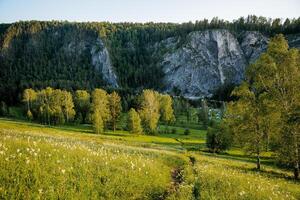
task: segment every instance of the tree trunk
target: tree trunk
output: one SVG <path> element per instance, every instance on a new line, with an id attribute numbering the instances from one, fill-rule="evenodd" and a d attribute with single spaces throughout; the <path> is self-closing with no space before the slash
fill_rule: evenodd
<path id="1" fill-rule="evenodd" d="M 114 133 L 116 129 L 116 122 L 117 121 L 113 120 L 113 129 Z"/>
<path id="2" fill-rule="evenodd" d="M 295 179 L 299 179 L 299 162 L 296 161 L 295 164 L 294 173 L 294 177 Z"/>
<path id="3" fill-rule="evenodd" d="M 257 154 L 257 164 L 256 162 L 257 166 L 257 170 L 260 170 L 261 169 L 260 156 L 259 151 Z"/>
<path id="4" fill-rule="evenodd" d="M 295 144 L 295 154 L 294 169 L 294 177 L 295 179 L 299 179 L 299 154 L 298 145 L 298 141 L 296 135 L 296 133 L 294 133 L 295 135 L 295 142 L 294 140 Z"/>

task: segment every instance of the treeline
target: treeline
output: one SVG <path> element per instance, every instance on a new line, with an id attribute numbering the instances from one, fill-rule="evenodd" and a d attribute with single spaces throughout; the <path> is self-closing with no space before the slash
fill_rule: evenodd
<path id="1" fill-rule="evenodd" d="M 228 29 L 237 34 L 242 31 L 253 30 L 259 31 L 265 34 L 270 35 L 277 33 L 291 34 L 300 32 L 300 19 L 287 19 L 283 21 L 280 19 L 268 19 L 264 17 L 259 17 L 252 15 L 244 18 L 242 17 L 232 22 L 225 21 L 214 17 L 211 21 L 205 19 L 198 21 L 179 24 L 171 23 L 113 23 L 103 22 L 81 23 L 57 22 L 59 21 L 43 22 L 38 21 L 18 22 L 10 25 L 4 24 L 0 25 L 0 44 L 1 48 L 0 65 L 1 69 L 0 74 L 0 101 L 4 101 L 8 104 L 13 105 L 21 101 L 20 95 L 24 89 L 31 87 L 31 88 L 40 89 L 48 86 L 68 90 L 84 89 L 93 90 L 94 88 L 106 86 L 106 82 L 103 79 L 101 73 L 94 69 L 88 43 L 93 43 L 100 35 L 109 51 L 111 61 L 118 78 L 118 82 L 121 87 L 126 89 L 149 88 L 159 90 L 164 87 L 162 81 L 163 73 L 161 68 L 157 63 L 163 54 L 163 49 L 158 52 L 153 48 L 154 44 L 169 37 L 175 36 L 181 38 L 182 42 L 187 34 L 193 31 L 221 28 Z M 88 42 L 80 48 L 72 49 L 72 42 L 79 45 L 83 40 Z"/>
<path id="2" fill-rule="evenodd" d="M 207 146 L 213 151 L 220 151 L 229 148 L 233 141 L 235 145 L 243 147 L 245 151 L 255 155 L 257 160 L 257 170 L 261 168 L 261 154 L 268 151 L 274 151 L 279 161 L 284 165 L 294 169 L 294 175 L 297 180 L 299 176 L 300 146 L 300 53 L 298 49 L 290 48 L 289 50 L 288 44 L 283 35 L 280 34 L 271 39 L 266 52 L 261 55 L 260 58 L 247 69 L 246 79 L 240 86 L 236 87 L 232 93 L 238 100 L 228 103 L 223 121 L 215 124 L 208 130 L 208 135 Z"/>
<path id="3" fill-rule="evenodd" d="M 70 122 L 81 123 L 92 123 L 96 133 L 102 133 L 107 129 L 116 130 L 116 126 L 122 111 L 121 98 L 115 90 L 109 95 L 105 90 L 97 88 L 90 94 L 84 90 L 77 90 L 73 95 L 69 92 L 65 90 L 55 89 L 48 87 L 41 90 L 25 89 L 23 95 L 23 101 L 26 105 L 26 115 L 29 120 L 36 120 L 43 124 L 53 125 L 62 124 Z M 138 134 L 144 133 L 153 134 L 157 132 L 157 128 L 159 121 L 167 125 L 175 121 L 172 98 L 166 94 L 161 94 L 152 90 L 143 90 L 142 94 L 137 97 L 138 101 L 138 109 L 131 108 L 128 113 L 127 127 L 130 132 Z"/>

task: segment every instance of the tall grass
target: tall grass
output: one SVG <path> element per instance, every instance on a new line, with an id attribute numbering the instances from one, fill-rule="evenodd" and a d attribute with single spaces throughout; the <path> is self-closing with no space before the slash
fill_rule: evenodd
<path id="1" fill-rule="evenodd" d="M 47 199 L 142 199 L 159 199 L 166 193 L 171 181 L 170 173 L 174 165 L 184 161 L 175 160 L 166 154 L 161 155 L 161 153 L 135 149 L 125 148 L 121 146 L 71 140 L 69 138 L 45 136 L 42 132 L 40 136 L 36 134 L 32 135 L 28 132 L 24 133 L 19 131 L 2 129 L 0 132 L 0 199 L 34 199 L 38 198 Z"/>
<path id="2" fill-rule="evenodd" d="M 216 199 L 220 200 L 237 199 L 252 199 L 256 200 L 269 199 L 300 199 L 300 183 L 289 179 L 291 175 L 287 172 L 281 170 L 268 167 L 259 172 L 254 170 L 255 164 L 228 159 L 202 155 L 203 156 L 196 156 L 197 160 L 196 169 L 197 178 L 200 185 L 200 193 L 201 199 Z"/>

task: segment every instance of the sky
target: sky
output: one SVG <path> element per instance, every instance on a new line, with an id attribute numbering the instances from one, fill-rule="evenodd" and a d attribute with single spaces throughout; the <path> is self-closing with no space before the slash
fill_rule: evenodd
<path id="1" fill-rule="evenodd" d="M 300 17 L 300 0 L 0 0 L 0 23 L 9 23 L 24 20 L 62 20 L 82 22 L 91 21 L 126 22 L 174 22 L 179 23 L 200 20 L 205 18 L 211 20 L 214 16 L 231 21 L 242 16 L 246 16 L 250 14 L 274 18 L 296 18 Z"/>

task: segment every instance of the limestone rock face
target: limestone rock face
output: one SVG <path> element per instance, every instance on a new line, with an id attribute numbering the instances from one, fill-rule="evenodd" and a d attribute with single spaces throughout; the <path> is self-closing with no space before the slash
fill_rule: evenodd
<path id="1" fill-rule="evenodd" d="M 102 74 L 102 77 L 106 84 L 112 87 L 118 87 L 117 78 L 116 74 L 114 72 L 113 67 L 110 60 L 110 56 L 108 51 L 100 37 L 93 37 L 84 35 L 86 36 L 79 38 L 80 39 L 74 41 L 72 40 L 64 45 L 64 50 L 66 54 L 76 55 L 79 56 L 87 52 L 90 52 L 87 54 L 90 54 L 93 67 Z"/>
<path id="2" fill-rule="evenodd" d="M 113 70 L 109 56 L 109 53 L 107 49 L 104 45 L 100 38 L 98 38 L 96 42 L 92 47 L 90 52 L 91 52 L 92 59 L 92 63 L 96 69 L 102 72 L 103 79 L 107 82 L 107 84 L 113 87 L 118 87 L 117 78 L 117 77 Z"/>
<path id="3" fill-rule="evenodd" d="M 164 81 L 166 87 L 166 91 L 170 92 L 175 89 L 180 90 L 182 95 L 191 98 L 211 96 L 216 89 L 225 84 L 239 83 L 244 77 L 244 73 L 248 62 L 245 56 L 240 44 L 235 36 L 226 30 L 208 30 L 204 31 L 192 32 L 187 36 L 183 45 L 176 49 L 179 40 L 173 39 L 169 39 L 162 42 L 167 47 L 172 47 L 164 56 L 161 65 L 165 74 Z"/>
<path id="4" fill-rule="evenodd" d="M 260 55 L 262 53 L 266 50 L 268 42 L 268 38 L 261 34 L 261 33 L 254 31 L 248 31 L 246 32 L 241 34 L 240 39 L 241 37 L 241 41 L 240 44 L 244 54 L 246 60 L 250 63 L 254 62 Z"/>

